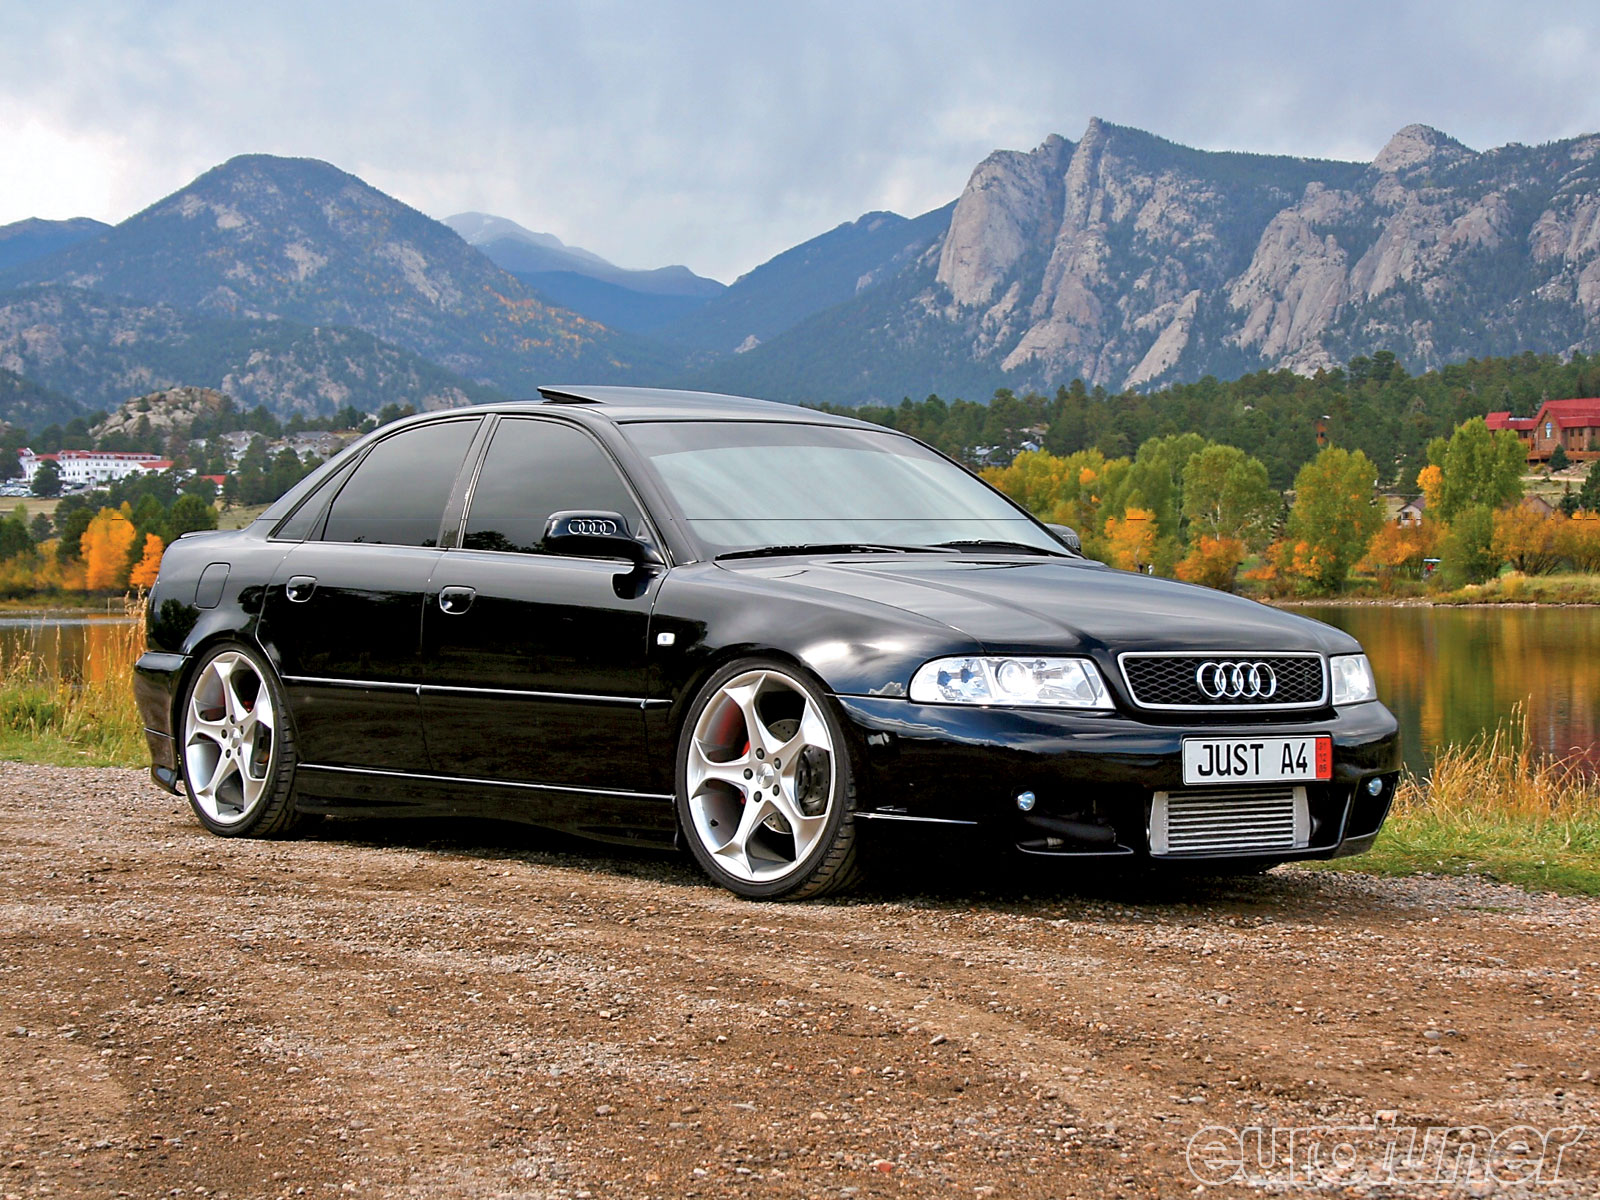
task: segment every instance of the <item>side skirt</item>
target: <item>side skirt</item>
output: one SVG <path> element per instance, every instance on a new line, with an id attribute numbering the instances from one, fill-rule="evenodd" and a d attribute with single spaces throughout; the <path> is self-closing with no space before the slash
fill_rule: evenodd
<path id="1" fill-rule="evenodd" d="M 459 817 L 511 820 L 555 829 L 596 840 L 624 844 L 672 845 L 675 823 L 671 794 L 639 793 L 459 777 L 303 762 L 295 770 L 296 807 L 303 812 L 347 816 Z"/>

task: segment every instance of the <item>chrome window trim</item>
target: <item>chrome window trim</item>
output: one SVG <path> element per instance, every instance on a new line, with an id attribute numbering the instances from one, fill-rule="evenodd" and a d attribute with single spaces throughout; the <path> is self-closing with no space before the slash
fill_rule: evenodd
<path id="1" fill-rule="evenodd" d="M 1134 706 L 1149 711 L 1217 712 L 1286 711 L 1302 711 L 1325 707 L 1329 703 L 1330 675 L 1326 656 L 1320 652 L 1255 650 L 1164 651 L 1123 652 L 1116 655 L 1122 684 Z M 1172 704 L 1146 703 L 1140 700 L 1127 674 L 1127 660 L 1151 658 L 1165 659 L 1180 658 L 1249 661 L 1260 658 L 1291 658 L 1320 660 L 1322 687 L 1318 700 L 1306 702 L 1251 704 Z"/>

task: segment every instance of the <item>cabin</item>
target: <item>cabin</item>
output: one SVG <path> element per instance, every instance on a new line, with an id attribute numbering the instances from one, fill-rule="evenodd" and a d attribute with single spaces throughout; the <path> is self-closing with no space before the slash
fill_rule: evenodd
<path id="1" fill-rule="evenodd" d="M 1547 462 L 1559 444 L 1570 459 L 1576 461 L 1600 459 L 1600 397 L 1545 401 L 1532 417 L 1515 417 L 1508 411 L 1488 413 L 1485 419 L 1490 431 L 1511 430 L 1523 441 L 1530 464 Z"/>

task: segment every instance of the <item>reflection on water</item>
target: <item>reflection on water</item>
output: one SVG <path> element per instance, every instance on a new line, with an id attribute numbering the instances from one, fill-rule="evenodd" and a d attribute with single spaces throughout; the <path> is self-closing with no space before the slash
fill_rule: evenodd
<path id="1" fill-rule="evenodd" d="M 71 613 L 0 615 L 0 666 L 8 671 L 25 656 L 37 659 L 50 674 L 75 681 L 103 682 L 115 668 L 119 653 L 118 640 L 127 638 L 131 619 L 122 614 Z"/>
<path id="2" fill-rule="evenodd" d="M 1400 721 L 1407 765 L 1420 772 L 1437 746 L 1464 742 L 1510 718 L 1519 704 L 1526 710 L 1530 734 L 1538 750 L 1557 757 L 1576 756 L 1600 770 L 1600 608 L 1464 608 L 1321 606 L 1296 610 L 1348 631 L 1362 642 L 1374 666 L 1381 697 Z"/>

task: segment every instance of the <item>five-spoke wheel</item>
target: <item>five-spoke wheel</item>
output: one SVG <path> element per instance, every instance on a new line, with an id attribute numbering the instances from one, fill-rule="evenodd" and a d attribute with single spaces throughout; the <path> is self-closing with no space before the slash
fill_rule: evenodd
<path id="1" fill-rule="evenodd" d="M 201 821 L 215 833 L 267 835 L 285 831 L 293 817 L 289 796 L 293 749 L 276 683 L 268 666 L 242 647 L 228 646 L 215 651 L 198 666 L 192 677 L 182 706 L 182 752 L 184 780 L 190 802 Z"/>
<path id="2" fill-rule="evenodd" d="M 678 814 L 692 852 L 712 877 L 742 895 L 753 897 L 808 896 L 847 885 L 853 880 L 855 853 L 852 774 L 847 749 L 824 694 L 792 668 L 774 663 L 744 661 L 716 673 L 696 699 L 684 727 L 678 759 Z"/>

